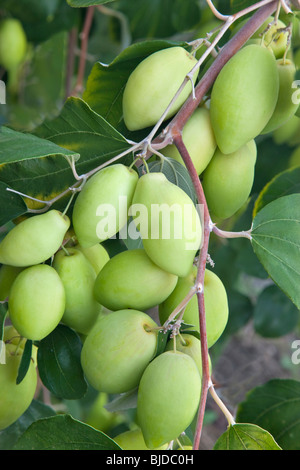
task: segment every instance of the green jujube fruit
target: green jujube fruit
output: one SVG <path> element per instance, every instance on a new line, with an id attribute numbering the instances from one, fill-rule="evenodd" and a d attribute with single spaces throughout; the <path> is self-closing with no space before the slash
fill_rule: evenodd
<path id="1" fill-rule="evenodd" d="M 33 400 L 37 385 L 37 377 L 36 366 L 34 362 L 30 361 L 28 370 L 22 381 L 18 384 L 16 383 L 20 362 L 22 357 L 23 349 L 11 343 L 7 343 L 5 346 L 5 363 L 0 363 L 0 388 L 1 392 L 0 409 L 0 430 L 5 429 L 19 419 L 22 414 L 27 410 Z"/>
<path id="2" fill-rule="evenodd" d="M 110 313 L 100 317 L 84 341 L 81 354 L 81 364 L 86 377 L 91 386 L 97 390 L 103 392 L 116 394 L 126 392 L 135 388 L 138 384 L 143 372 L 148 364 L 153 358 L 156 352 L 157 340 L 157 325 L 153 319 L 143 312 L 135 310 L 129 310 L 125 309 Z"/>
<path id="3" fill-rule="evenodd" d="M 210 120 L 210 114 L 208 108 L 201 107 L 196 109 L 183 128 L 182 134 L 183 140 L 198 174 L 199 175 L 202 173 L 209 163 L 215 151 L 217 146 Z M 165 147 L 162 152 L 166 157 L 170 157 L 178 161 L 184 165 L 184 163 L 174 143 Z"/>
<path id="4" fill-rule="evenodd" d="M 124 450 L 151 450 L 146 446 L 142 432 L 140 428 L 135 429 L 126 431 L 114 437 L 114 441 Z M 168 444 L 166 444 L 155 450 L 163 450 L 167 448 Z"/>
<path id="5" fill-rule="evenodd" d="M 190 356 L 195 362 L 198 368 L 199 373 L 202 378 L 202 362 L 201 343 L 199 339 L 195 336 L 191 334 L 186 333 L 182 333 L 179 335 L 177 335 L 169 340 L 166 346 L 165 351 L 171 351 L 175 350 L 186 354 Z M 209 359 L 209 363 L 210 373 L 212 369 L 210 356 Z"/>
<path id="6" fill-rule="evenodd" d="M 116 233 L 126 225 L 128 218 L 128 209 L 130 205 L 138 179 L 138 174 L 133 170 L 122 164 L 114 164 L 100 170 L 89 179 L 84 186 L 75 201 L 72 218 L 73 225 L 75 234 L 79 243 L 83 248 L 87 248 L 97 244 L 116 235 Z"/>
<path id="7" fill-rule="evenodd" d="M 109 401 L 109 395 L 103 392 L 99 392 L 96 398 L 92 404 L 84 421 L 87 424 L 105 433 L 109 432 L 112 428 L 124 421 L 124 417 L 121 413 L 108 411 L 105 407 Z"/>
<path id="8" fill-rule="evenodd" d="M 298 108 L 299 104 L 293 101 L 293 95 L 295 90 L 292 86 L 295 79 L 296 69 L 295 64 L 291 60 L 287 59 L 278 59 L 277 62 L 277 66 L 279 78 L 279 90 L 277 103 L 274 111 L 271 118 L 261 133 L 264 134 L 271 132 L 278 128 L 289 120 L 296 112 Z"/>
<path id="9" fill-rule="evenodd" d="M 153 307 L 157 305 L 167 298 L 175 288 L 178 277 L 163 270 L 151 261 L 144 249 L 132 249 L 120 253 L 111 258 L 98 275 L 94 287 L 95 297 L 101 305 L 110 310 L 118 310 L 130 308 L 138 310 L 145 310 Z"/>
<path id="10" fill-rule="evenodd" d="M 228 300 L 226 290 L 221 280 L 213 271 L 206 269 L 204 279 L 204 298 L 206 319 L 207 341 L 208 348 L 214 345 L 222 334 L 227 324 L 229 312 Z M 167 321 L 169 316 L 186 296 L 195 282 L 196 278 L 197 268 L 194 266 L 188 276 L 179 279 L 176 287 L 170 296 L 159 307 L 159 318 L 162 325 Z M 195 294 L 188 303 L 184 311 L 183 320 L 186 324 L 193 325 L 192 329 L 194 329 L 199 332 L 199 314 L 197 297 Z"/>
<path id="11" fill-rule="evenodd" d="M 52 265 L 59 275 L 64 287 L 66 298 L 64 313 L 61 322 L 80 333 L 86 335 L 90 330 L 96 321 L 101 310 L 101 306 L 97 301 L 94 295 L 94 283 L 96 278 L 96 274 L 94 268 L 82 252 L 75 248 L 68 248 L 67 251 L 61 250 L 55 255 Z"/>
<path id="12" fill-rule="evenodd" d="M 225 154 L 233 153 L 260 134 L 272 116 L 277 102 L 279 87 L 279 80 L 275 56 L 267 48 L 252 44 L 241 49 L 228 61 L 219 74 L 212 88 L 210 108 L 211 120 L 218 147 Z"/>
<path id="13" fill-rule="evenodd" d="M 14 282 L 10 292 L 9 303 L 8 301 L 10 319 L 12 324 L 21 335 L 28 339 L 35 340 L 41 340 L 53 331 L 61 320 L 65 309 L 65 292 L 63 284 L 58 274 L 54 268 L 46 264 L 41 264 L 24 269 L 18 276 Z"/>
<path id="14" fill-rule="evenodd" d="M 138 390 L 137 409 L 137 417 L 138 423 L 142 430 L 146 446 L 152 449 L 159 447 L 172 440 L 176 439 L 191 423 L 197 411 L 201 389 L 201 380 L 199 372 L 195 362 L 191 357 L 183 353 L 179 352 L 166 351 L 158 356 L 149 364 L 141 378 Z"/>
<path id="15" fill-rule="evenodd" d="M 70 220 L 67 216 L 56 210 L 51 210 L 48 212 L 33 216 L 22 221 L 11 230 L 7 234 L 0 244 L 0 263 L 18 267 L 26 267 L 42 263 L 55 254 L 62 244 L 65 235 L 70 225 Z"/>
<path id="16" fill-rule="evenodd" d="M 180 87 L 186 75 L 190 72 L 197 62 L 194 56 L 181 47 L 175 46 L 158 51 L 150 55 L 139 63 L 130 75 L 125 87 L 123 97 L 123 116 L 126 127 L 132 131 L 138 130 L 156 124 L 163 114 Z M 189 80 L 171 108 L 164 119 L 168 119 L 176 113 L 188 97 L 193 89 Z M 198 73 L 198 69 L 193 75 L 193 82 L 195 83 Z"/>
<path id="17" fill-rule="evenodd" d="M 75 248 L 81 251 L 92 265 L 97 275 L 108 261 L 109 261 L 110 257 L 106 249 L 99 243 L 97 243 L 97 244 L 87 248 L 83 248 L 81 245 L 77 244 Z"/>
<path id="18" fill-rule="evenodd" d="M 9 297 L 10 289 L 13 283 L 17 276 L 24 268 L 6 265 L 2 265 L 0 268 L 0 301 L 4 301 Z"/>
<path id="19" fill-rule="evenodd" d="M 22 24 L 18 19 L 12 18 L 6 18 L 0 22 L 0 63 L 3 67 L 9 71 L 15 69 L 24 59 L 26 54 L 27 48 L 27 39 Z"/>
<path id="20" fill-rule="evenodd" d="M 222 219 L 228 218 L 235 214 L 243 205 L 247 200 L 251 192 L 253 184 L 255 171 L 256 155 L 247 144 L 230 154 L 223 154 L 221 150 L 217 149 L 210 163 L 204 172 L 202 184 L 209 210 L 212 216 Z"/>
<path id="21" fill-rule="evenodd" d="M 139 178 L 130 210 L 131 215 L 143 241 L 143 246 L 150 259 L 162 269 L 178 276 L 186 276 L 191 269 L 196 253 L 200 247 L 202 235 L 201 222 L 197 209 L 191 199 L 181 188 L 167 180 L 163 173 L 148 173 Z"/>

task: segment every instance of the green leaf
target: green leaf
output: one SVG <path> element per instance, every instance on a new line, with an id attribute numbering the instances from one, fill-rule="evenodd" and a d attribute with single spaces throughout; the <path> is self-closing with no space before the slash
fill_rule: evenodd
<path id="1" fill-rule="evenodd" d="M 258 298 L 254 308 L 254 315 L 253 319 L 254 323 L 254 328 L 257 333 L 264 337 L 270 338 L 274 338 L 282 336 L 293 331 L 297 325 L 299 320 L 299 311 L 295 306 L 277 286 L 272 285 L 262 291 Z"/>
<path id="2" fill-rule="evenodd" d="M 32 344 L 33 344 L 32 340 L 27 339 L 25 345 L 20 363 L 19 365 L 17 378 L 16 380 L 16 384 L 20 384 L 26 375 L 29 367 L 30 365 L 32 354 Z"/>
<path id="3" fill-rule="evenodd" d="M 7 188 L 12 189 L 6 184 L 0 181 L 0 199 L 1 203 L 0 222 L 0 226 L 4 225 L 10 221 L 27 212 L 27 206 L 21 196 L 17 194 L 7 190 Z"/>
<path id="4" fill-rule="evenodd" d="M 172 41 L 154 40 L 152 41 L 145 41 L 133 44 L 124 50 L 108 65 L 96 62 L 92 69 L 87 81 L 86 88 L 83 94 L 83 98 L 89 105 L 92 108 L 113 126 L 122 132 L 126 131 L 123 121 L 122 99 L 125 86 L 130 74 L 141 61 L 151 54 L 159 50 L 177 45 L 181 45 L 182 47 L 186 47 L 186 43 Z"/>
<path id="5" fill-rule="evenodd" d="M 29 407 L 23 414 L 20 418 L 11 425 L 0 432 L 0 450 L 11 450 L 14 445 L 18 439 L 33 422 L 39 419 L 51 416 L 55 416 L 56 412 L 50 407 L 34 399 Z"/>
<path id="6" fill-rule="evenodd" d="M 270 203 L 261 210 L 256 216 L 253 221 L 252 233 L 252 247 L 258 258 L 272 279 L 292 301 L 300 310 L 300 293 L 299 289 L 300 281 L 300 194 L 293 194 L 282 197 Z"/>
<path id="7" fill-rule="evenodd" d="M 129 391 L 118 395 L 106 404 L 104 406 L 105 409 L 110 412 L 118 412 L 132 409 L 136 409 L 137 405 L 137 404 L 138 387 L 131 390 Z"/>
<path id="8" fill-rule="evenodd" d="M 120 448 L 113 440 L 103 433 L 86 424 L 74 419 L 69 415 L 57 415 L 57 416 L 41 419 L 31 424 L 29 427 L 19 439 L 12 450 L 120 450 Z"/>
<path id="9" fill-rule="evenodd" d="M 288 169 L 276 175 L 263 189 L 260 193 L 255 203 L 253 214 L 254 216 L 265 206 L 269 203 L 278 198 L 287 195 L 296 193 L 300 193 L 300 167 L 295 167 L 297 168 Z"/>
<path id="10" fill-rule="evenodd" d="M 105 3 L 109 3 L 115 0 L 67 0 L 67 2 L 71 7 L 78 8 L 82 8 L 97 5 Z"/>
<path id="11" fill-rule="evenodd" d="M 68 399 L 78 399 L 83 397 L 87 390 L 87 385 L 85 381 L 80 359 L 81 348 L 82 346 L 79 336 L 72 330 L 64 325 L 60 324 L 56 328 L 50 335 L 40 341 L 37 356 L 38 368 L 41 380 L 44 384 L 52 393 L 58 397 Z"/>
<path id="12" fill-rule="evenodd" d="M 275 441 L 269 432 L 253 424 L 235 424 L 229 426 L 226 432 L 220 436 L 215 445 L 213 450 L 282 450 Z"/>
<path id="13" fill-rule="evenodd" d="M 236 418 L 237 422 L 251 422 L 269 431 L 283 450 L 300 450 L 300 382 L 292 379 L 273 379 L 263 385 L 255 388 L 248 393 L 245 400 L 239 404 Z"/>

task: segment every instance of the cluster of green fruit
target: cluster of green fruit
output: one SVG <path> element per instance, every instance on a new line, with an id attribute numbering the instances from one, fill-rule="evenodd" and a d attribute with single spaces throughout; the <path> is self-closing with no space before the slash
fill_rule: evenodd
<path id="1" fill-rule="evenodd" d="M 211 215 L 217 219 L 225 219 L 230 217 L 240 209 L 249 197 L 253 184 L 257 152 L 255 140 L 257 136 L 273 132 L 282 126 L 294 116 L 299 109 L 299 100 L 293 99 L 296 68 L 290 47 L 288 27 L 281 21 L 270 17 L 245 45 L 227 63 L 221 71 L 208 95 L 196 110 L 183 128 L 183 140 L 194 164 L 195 168 L 203 183 L 203 187 Z M 130 76 L 125 89 L 123 101 L 124 121 L 129 130 L 138 130 L 154 124 L 162 117 L 164 110 L 171 101 L 185 77 L 193 68 L 200 57 L 191 54 L 181 47 L 170 47 L 150 55 L 140 63 Z M 165 120 L 173 116 L 178 110 L 191 92 L 191 83 L 188 82 L 180 95 L 170 108 Z M 161 150 L 164 155 L 183 162 L 176 146 L 172 144 Z M 196 83 L 198 73 L 197 69 L 192 77 Z M 234 32 L 243 25 L 243 21 Z"/>
<path id="2" fill-rule="evenodd" d="M 201 352 L 199 338 L 187 333 L 178 342 L 170 341 L 162 354 L 156 355 L 159 330 L 177 305 L 183 300 L 195 283 L 195 271 L 194 260 L 201 243 L 201 220 L 194 203 L 182 189 L 167 180 L 163 173 L 146 173 L 141 176 L 133 169 L 122 164 L 113 164 L 99 171 L 86 181 L 75 201 L 71 218 L 55 209 L 24 219 L 8 232 L 0 244 L 0 299 L 8 301 L 8 316 L 17 337 L 33 341 L 36 345 L 54 330 L 60 322 L 79 332 L 83 341 L 81 364 L 87 380 L 94 389 L 107 394 L 119 394 L 138 388 L 137 418 L 148 448 L 157 448 L 176 438 L 192 421 L 197 410 L 201 386 Z M 208 340 L 210 346 L 215 343 L 224 330 L 229 315 L 226 292 L 221 280 L 212 272 L 207 270 L 205 277 L 205 302 L 207 310 Z M 110 258 L 102 243 L 117 234 L 129 220 L 130 213 L 143 239 L 143 248 L 123 251 Z M 17 366 L 8 378 L 7 365 L 13 356 L 21 357 L 22 347 L 6 347 L 6 365 L 0 366 L 0 383 L 4 386 L 9 381 L 11 401 L 19 399 L 17 391 L 29 381 L 28 389 L 32 398 L 36 384 L 28 374 L 21 384 L 16 383 Z M 162 237 L 163 219 L 153 217 L 152 208 L 159 204 L 168 207 L 190 208 L 179 217 L 177 212 L 170 212 L 168 237 Z M 182 320 L 199 333 L 197 299 L 194 295 L 187 306 Z M 114 208 L 115 223 L 99 238 L 99 223 L 107 218 L 101 212 L 102 207 Z M 18 413 L 11 413 L 2 421 L 1 428 L 6 427 L 18 418 Z M 160 322 L 156 321 L 145 311 L 158 306 Z M 6 400 L 1 400 L 0 415 L 6 410 Z M 129 209 L 140 207 L 147 209 L 139 213 Z M 4 342 L 10 345 L 10 341 L 4 334 Z M 176 237 L 179 226 L 182 237 Z M 33 371 L 37 365 L 35 359 L 32 364 Z M 193 249 L 186 247 L 192 241 Z"/>

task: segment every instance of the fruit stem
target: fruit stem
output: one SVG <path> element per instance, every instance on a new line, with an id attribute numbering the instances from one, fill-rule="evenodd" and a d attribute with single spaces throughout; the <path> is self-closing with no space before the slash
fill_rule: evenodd
<path id="1" fill-rule="evenodd" d="M 211 222 L 211 231 L 215 233 L 217 235 L 222 238 L 238 238 L 242 237 L 247 238 L 250 240 L 252 239 L 251 233 L 251 229 L 250 229 L 247 231 L 234 232 L 221 230 L 222 229 L 217 228 L 216 225 Z"/>
<path id="2" fill-rule="evenodd" d="M 228 426 L 236 424 L 235 423 L 235 421 L 232 415 L 229 411 L 216 392 L 212 383 L 211 383 L 209 387 L 209 390 L 212 397 L 223 413 L 226 418 L 228 422 Z"/>

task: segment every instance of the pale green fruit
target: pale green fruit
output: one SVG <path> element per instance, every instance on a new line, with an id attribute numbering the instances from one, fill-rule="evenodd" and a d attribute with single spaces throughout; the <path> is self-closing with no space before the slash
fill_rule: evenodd
<path id="1" fill-rule="evenodd" d="M 97 243 L 97 244 L 90 247 L 84 248 L 80 245 L 79 244 L 75 246 L 75 247 L 83 253 L 92 265 L 97 275 L 108 261 L 109 261 L 110 258 L 108 253 L 106 249 L 99 243 Z"/>
<path id="2" fill-rule="evenodd" d="M 256 159 L 253 152 L 250 150 L 248 145 L 245 145 L 233 153 L 226 155 L 222 153 L 220 149 L 217 149 L 210 163 L 204 172 L 202 184 L 209 210 L 212 216 L 223 219 L 229 218 L 237 212 L 247 200 L 250 194 L 253 185 Z"/>
<path id="3" fill-rule="evenodd" d="M 115 412 L 111 412 L 106 409 L 105 406 L 108 402 L 108 394 L 100 391 L 92 405 L 85 420 L 84 419 L 85 423 L 105 433 L 109 432 L 110 429 L 119 424 L 124 420 L 123 416 L 119 413 Z"/>
<path id="4" fill-rule="evenodd" d="M 300 166 L 300 146 L 298 146 L 292 153 L 290 157 L 288 167 L 291 168 L 295 167 L 296 166 Z"/>
<path id="5" fill-rule="evenodd" d="M 157 342 L 157 330 L 150 330 L 153 328 L 157 328 L 157 324 L 146 314 L 142 312 L 134 310 L 120 310 L 100 317 L 86 338 L 82 347 L 81 360 L 82 367 L 88 381 L 96 390 L 108 393 L 121 393 L 129 391 L 137 386 L 144 370 L 155 354 Z"/>
<path id="6" fill-rule="evenodd" d="M 18 332 L 27 339 L 36 340 L 41 340 L 53 331 L 61 320 L 65 309 L 65 293 L 63 284 L 58 274 L 54 268 L 48 265 L 44 264 L 30 267 L 22 271 L 15 280 L 10 292 L 9 303 L 9 313 L 11 322 Z"/>
<path id="7" fill-rule="evenodd" d="M 144 439 L 141 429 L 137 428 L 138 429 L 129 430 L 122 433 L 114 437 L 114 441 L 124 450 L 150 450 L 146 445 Z M 167 448 L 169 444 L 166 444 L 156 449 L 157 450 L 163 450 Z"/>
<path id="8" fill-rule="evenodd" d="M 221 280 L 213 271 L 206 269 L 204 279 L 204 295 L 207 338 L 207 344 L 209 348 L 217 341 L 222 334 L 227 324 L 229 312 L 228 301 L 226 290 Z M 176 287 L 170 296 L 159 307 L 159 316 L 162 326 L 169 316 L 186 296 L 195 282 L 197 269 L 194 266 L 188 276 L 179 279 Z M 184 311 L 183 320 L 186 324 L 193 325 L 198 332 L 199 330 L 199 314 L 197 297 L 195 294 L 188 303 Z"/>
<path id="9" fill-rule="evenodd" d="M 252 44 L 241 49 L 228 61 L 219 74 L 212 88 L 210 107 L 210 112 L 212 125 L 218 146 L 223 153 L 229 154 L 234 152 L 261 133 L 273 114 L 277 102 L 279 86 L 279 80 L 275 56 L 267 49 L 258 45 Z"/>
<path id="10" fill-rule="evenodd" d="M 27 48 L 27 39 L 21 22 L 14 18 L 8 18 L 1 21 L 0 26 L 0 64 L 6 69 L 10 71 L 20 64 L 24 59 L 26 54 Z"/>
<path id="11" fill-rule="evenodd" d="M 96 275 L 94 268 L 82 252 L 74 248 L 68 248 L 67 251 L 61 250 L 55 255 L 52 265 L 59 275 L 64 287 L 66 298 L 65 309 L 61 322 L 80 333 L 87 334 L 95 322 L 101 309 L 101 307 L 95 298 L 93 292 Z"/>
<path id="12" fill-rule="evenodd" d="M 186 354 L 192 357 L 196 364 L 198 368 L 201 378 L 202 376 L 202 362 L 201 343 L 199 339 L 193 335 L 187 333 L 183 333 L 179 335 L 176 335 L 175 338 L 171 338 L 168 342 L 166 346 L 166 351 L 171 351 L 175 350 Z M 210 356 L 209 359 L 209 363 L 210 373 L 212 369 Z"/>
<path id="13" fill-rule="evenodd" d="M 0 263 L 20 267 L 26 267 L 39 264 L 45 261 L 55 254 L 56 251 L 60 248 L 70 224 L 70 220 L 67 216 L 56 210 L 51 210 L 48 212 L 33 216 L 24 220 L 14 227 L 5 237 L 0 244 Z"/>
<path id="14" fill-rule="evenodd" d="M 150 55 L 139 64 L 130 75 L 125 87 L 123 98 L 123 115 L 125 124 L 128 129 L 132 131 L 142 129 L 155 124 L 161 117 L 181 85 L 186 75 L 190 72 L 198 61 L 188 52 L 184 48 L 175 46 L 158 51 Z M 188 97 L 193 89 L 189 80 L 183 90 L 170 109 L 165 118 L 168 119 L 176 113 Z M 199 71 L 196 71 L 193 76 L 194 84 Z"/>
<path id="15" fill-rule="evenodd" d="M 4 329 L 4 333 L 3 340 L 5 343 L 10 344 L 17 346 L 17 349 L 24 350 L 24 349 L 27 339 L 21 336 L 17 330 L 15 329 L 13 325 L 7 325 Z M 38 348 L 36 345 L 32 344 L 32 349 L 31 358 L 35 365 L 37 365 L 37 354 Z"/>
<path id="16" fill-rule="evenodd" d="M 288 119 L 288 121 L 272 132 L 274 142 L 278 145 L 285 143 L 288 145 L 290 145 L 295 136 L 299 136 L 300 126 L 300 118 L 296 115 L 294 115 Z"/>
<path id="17" fill-rule="evenodd" d="M 196 109 L 183 128 L 182 135 L 184 143 L 188 151 L 197 172 L 199 176 L 208 165 L 216 149 L 216 141 L 213 132 L 210 119 L 210 114 L 208 109 L 202 107 Z M 164 148 L 162 152 L 165 156 L 173 158 L 184 165 L 184 163 L 174 143 Z"/>
<path id="18" fill-rule="evenodd" d="M 126 308 L 130 308 L 138 310 L 145 310 L 153 307 L 157 305 L 167 298 L 175 288 L 178 277 L 163 270 L 152 262 L 146 253 L 144 249 L 135 249 L 121 252 L 113 257 L 109 261 L 98 275 L 94 287 L 95 296 L 100 304 L 111 310 L 120 310 Z"/>
<path id="19" fill-rule="evenodd" d="M 10 289 L 13 283 L 17 276 L 24 268 L 16 267 L 17 266 L 2 265 L 0 268 L 0 301 L 5 301 L 9 296 Z"/>
<path id="20" fill-rule="evenodd" d="M 141 379 L 138 390 L 137 413 L 138 423 L 142 430 L 146 445 L 151 449 L 159 447 L 172 440 L 176 439 L 191 423 L 197 411 L 201 389 L 201 380 L 199 372 L 195 362 L 191 357 L 180 352 L 175 352 L 168 351 L 159 355 L 148 365 Z"/>
<path id="21" fill-rule="evenodd" d="M 285 23 L 278 19 L 276 23 L 272 24 L 270 28 L 266 32 L 266 33 L 262 35 L 265 45 L 271 48 L 276 58 L 282 58 L 286 51 L 290 46 L 288 43 L 289 36 L 289 32 L 286 28 Z M 285 31 L 280 31 L 281 29 L 285 29 Z"/>
<path id="22" fill-rule="evenodd" d="M 122 164 L 115 164 L 102 169 L 92 176 L 86 183 L 76 199 L 74 206 L 72 219 L 75 234 L 80 245 L 84 248 L 88 248 L 116 235 L 116 233 L 126 225 L 128 218 L 128 209 L 130 205 L 138 179 L 138 174 L 133 170 Z"/>
<path id="23" fill-rule="evenodd" d="M 279 77 L 279 89 L 278 100 L 273 114 L 271 118 L 266 126 L 262 132 L 262 134 L 268 133 L 273 131 L 288 121 L 290 117 L 294 115 L 298 109 L 299 103 L 293 102 L 293 95 L 295 90 L 292 86 L 295 79 L 296 69 L 295 64 L 291 60 L 285 59 L 286 60 L 280 59 L 277 62 L 277 66 Z"/>
<path id="24" fill-rule="evenodd" d="M 16 344 L 6 344 L 5 347 L 6 356 L 4 364 L 0 364 L 0 388 L 1 392 L 0 409 L 0 430 L 3 430 L 15 422 L 27 409 L 30 405 L 35 394 L 37 383 L 37 374 L 35 364 L 31 361 L 27 372 L 23 380 L 17 385 L 16 381 L 23 350 L 21 349 L 17 350 Z"/>
<path id="25" fill-rule="evenodd" d="M 195 255 L 200 246 L 202 235 L 201 222 L 197 209 L 188 195 L 180 188 L 167 180 L 164 174 L 159 172 L 145 174 L 139 179 L 133 199 L 130 212 L 143 241 L 143 246 L 150 259 L 162 269 L 178 276 L 186 276 L 191 269 Z"/>

